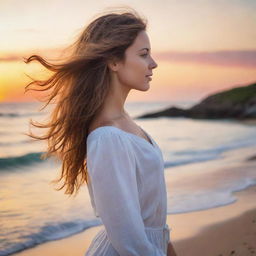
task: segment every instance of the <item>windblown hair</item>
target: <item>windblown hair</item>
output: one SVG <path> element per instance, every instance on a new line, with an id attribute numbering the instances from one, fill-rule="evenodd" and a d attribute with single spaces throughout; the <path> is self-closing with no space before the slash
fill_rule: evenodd
<path id="1" fill-rule="evenodd" d="M 119 13 L 111 12 L 100 16 L 96 18 L 90 23 L 85 28 L 72 45 L 73 49 L 69 57 L 59 64 L 50 63 L 38 55 L 32 55 L 23 61 L 26 63 L 33 61 L 38 61 L 48 70 L 53 72 L 49 79 L 41 80 L 34 80 L 25 86 L 25 93 L 29 90 L 44 92 L 48 92 L 43 109 L 50 103 L 54 103 L 54 107 L 51 113 L 48 123 L 36 123 L 30 120 L 30 124 L 38 128 L 48 128 L 47 132 L 40 136 L 34 134 L 30 131 L 27 135 L 37 140 L 47 140 L 47 149 L 45 153 L 41 155 L 41 159 L 45 159 L 50 156 L 54 156 L 61 160 L 62 164 L 60 177 L 50 182 L 57 183 L 64 179 L 64 183 L 58 190 L 65 188 L 65 194 L 72 195 L 75 191 L 75 196 L 85 180 L 88 185 L 88 177 L 86 161 L 87 150 L 86 143 L 90 124 L 94 118 L 101 110 L 110 87 L 110 71 L 107 64 L 109 60 L 125 61 L 125 51 L 134 41 L 140 31 L 146 30 L 147 23 L 146 19 L 139 16 L 133 9 Z"/>

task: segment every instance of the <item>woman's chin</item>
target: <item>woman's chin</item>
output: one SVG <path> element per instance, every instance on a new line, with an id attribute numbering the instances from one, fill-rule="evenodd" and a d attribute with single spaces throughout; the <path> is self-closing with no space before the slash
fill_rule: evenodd
<path id="1" fill-rule="evenodd" d="M 146 84 L 142 87 L 141 87 L 136 90 L 143 91 L 148 91 L 150 87 L 149 83 Z"/>
<path id="2" fill-rule="evenodd" d="M 130 88 L 136 90 L 141 91 L 145 91 L 149 90 L 150 86 L 150 83 L 149 82 L 145 82 L 143 85 L 139 85 L 135 87 L 135 86 L 132 88 Z"/>

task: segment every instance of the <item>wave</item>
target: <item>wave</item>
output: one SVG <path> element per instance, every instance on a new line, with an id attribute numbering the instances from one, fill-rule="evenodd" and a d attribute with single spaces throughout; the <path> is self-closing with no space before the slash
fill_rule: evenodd
<path id="1" fill-rule="evenodd" d="M 196 158 L 194 157 L 190 159 L 177 160 L 171 161 L 165 161 L 164 166 L 166 168 L 168 168 L 178 166 L 190 164 L 195 163 L 203 162 L 207 161 L 220 159 L 224 157 L 220 156 L 201 156 Z"/>
<path id="2" fill-rule="evenodd" d="M 0 146 L 13 146 L 11 145 L 15 146 L 19 144 L 24 144 L 31 143 L 31 140 L 19 140 L 21 141 L 9 142 L 0 142 Z M 0 134 L 1 136 L 1 132 Z"/>
<path id="3" fill-rule="evenodd" d="M 20 156 L 14 157 L 0 158 L 0 170 L 4 170 L 12 168 L 23 165 L 29 165 L 37 162 L 41 162 L 45 161 L 40 158 L 43 153 L 44 152 L 39 152 L 37 153 L 30 153 Z"/>
<path id="4" fill-rule="evenodd" d="M 166 168 L 195 163 L 207 161 L 220 159 L 223 158 L 222 153 L 233 150 L 241 148 L 254 146 L 256 145 L 256 141 L 252 139 L 248 140 L 242 141 L 235 141 L 229 144 L 230 145 L 225 145 L 209 149 L 195 150 L 185 150 L 173 153 L 174 157 L 174 160 L 170 161 L 165 161 L 164 166 Z M 175 156 L 177 156 L 176 158 L 175 160 Z M 182 157 L 182 159 L 179 158 Z"/>
<path id="5" fill-rule="evenodd" d="M 237 197 L 232 193 L 244 190 L 252 186 L 256 186 L 256 179 L 244 178 L 224 187 L 213 190 L 209 190 L 205 191 L 204 190 L 191 193 L 183 193 L 179 195 L 173 195 L 168 197 L 168 214 L 176 214 L 193 212 L 198 211 L 206 210 L 227 205 L 231 204 L 237 201 Z"/>
<path id="6" fill-rule="evenodd" d="M 23 242 L 19 242 L 12 244 L 6 242 L 6 245 L 3 245 L 4 250 L 0 250 L 0 256 L 5 256 L 25 250 L 36 246 L 36 245 L 44 243 L 48 241 L 58 240 L 59 239 L 70 236 L 77 233 L 81 232 L 91 227 L 95 226 L 102 225 L 101 221 L 97 219 L 95 220 L 78 220 L 59 223 L 53 223 L 49 222 L 44 226 L 37 232 L 26 235 L 22 235 L 19 237 L 19 241 L 25 241 Z"/>
<path id="7" fill-rule="evenodd" d="M 43 115 L 46 113 L 42 112 L 37 112 L 21 113 L 8 112 L 6 113 L 0 113 L 0 117 L 8 117 L 12 118 L 21 117 L 27 117 L 34 116 Z"/>

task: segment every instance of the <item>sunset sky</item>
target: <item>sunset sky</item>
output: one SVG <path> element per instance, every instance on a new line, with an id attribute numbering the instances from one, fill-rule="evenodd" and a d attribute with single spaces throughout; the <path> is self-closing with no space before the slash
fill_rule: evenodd
<path id="1" fill-rule="evenodd" d="M 107 11 L 112 8 L 129 6 L 135 9 L 148 20 L 148 27 L 147 31 L 151 41 L 152 55 L 158 64 L 158 68 L 154 70 L 154 75 L 148 91 L 144 92 L 132 90 L 128 98 L 129 101 L 178 101 L 187 100 L 198 101 L 210 94 L 218 91 L 236 86 L 249 84 L 256 81 L 256 0 L 191 0 L 165 0 L 133 0 L 128 1 L 100 0 L 95 1 L 77 0 L 28 0 L 24 1 L 14 0 L 0 0 L 0 102 L 30 101 L 35 99 L 30 95 L 24 95 L 24 86 L 30 81 L 24 73 L 33 76 L 38 69 L 38 65 L 24 63 L 21 57 L 27 57 L 31 54 L 38 54 L 50 58 L 55 56 L 63 47 L 67 47 L 92 18 L 100 12 Z"/>

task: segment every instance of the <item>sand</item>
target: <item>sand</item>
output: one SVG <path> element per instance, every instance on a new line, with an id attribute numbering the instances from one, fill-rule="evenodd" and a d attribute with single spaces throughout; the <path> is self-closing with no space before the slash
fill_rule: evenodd
<path id="1" fill-rule="evenodd" d="M 171 222 L 174 229 L 172 232 L 172 238 L 175 249 L 177 252 L 178 256 L 213 256 L 236 255 L 244 256 L 251 255 L 256 255 L 256 186 L 251 187 L 242 191 L 234 193 L 238 198 L 238 201 L 232 204 L 203 211 L 168 216 L 168 222 Z M 189 237 L 185 237 L 191 232 L 192 233 Z"/>
<path id="2" fill-rule="evenodd" d="M 256 186 L 252 186 L 244 190 L 233 193 L 238 199 L 236 202 L 228 205 L 205 210 L 179 214 L 169 214 L 167 217 L 167 224 L 172 228 L 170 237 L 178 256 L 224 256 L 229 255 L 238 256 L 256 255 Z M 102 227 L 101 225 L 96 227 L 90 228 L 80 233 L 70 237 L 46 243 L 13 255 L 22 256 L 84 256 L 86 251 L 95 235 Z M 256 170 L 256 161 L 248 161 L 241 164 L 240 168 L 252 168 L 254 165 Z"/>

